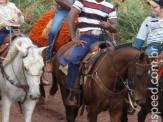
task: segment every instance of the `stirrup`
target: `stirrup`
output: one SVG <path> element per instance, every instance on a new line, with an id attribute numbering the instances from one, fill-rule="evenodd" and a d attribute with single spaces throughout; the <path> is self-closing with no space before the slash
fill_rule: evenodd
<path id="1" fill-rule="evenodd" d="M 66 105 L 69 106 L 76 108 L 80 107 L 80 102 L 81 94 L 81 90 L 77 89 L 74 89 L 70 90 L 70 92 L 65 102 Z"/>
<path id="2" fill-rule="evenodd" d="M 46 62 L 46 70 L 49 74 L 50 73 L 53 71 L 53 66 L 51 61 L 47 61 L 49 62 Z"/>
<path id="3" fill-rule="evenodd" d="M 44 75 L 41 79 L 41 84 L 44 86 L 49 86 L 51 84 L 45 79 Z"/>

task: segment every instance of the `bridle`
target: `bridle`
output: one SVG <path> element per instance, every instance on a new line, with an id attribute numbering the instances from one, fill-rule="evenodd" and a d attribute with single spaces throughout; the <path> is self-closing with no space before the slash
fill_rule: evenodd
<path id="1" fill-rule="evenodd" d="M 135 87 L 136 87 L 142 91 L 145 92 L 147 92 L 148 88 L 147 86 L 147 89 L 142 88 L 139 82 L 139 86 L 136 82 L 135 84 L 136 69 L 137 66 L 141 66 L 142 68 L 151 67 L 150 61 L 147 55 L 143 54 L 147 57 L 145 59 L 147 63 L 148 64 L 143 64 L 138 62 L 139 60 L 138 61 L 140 54 L 137 54 L 134 59 L 132 65 L 132 67 L 130 67 L 131 71 L 131 74 L 129 69 L 129 74 L 130 72 L 128 79 L 129 80 L 128 83 L 129 84 L 128 87 L 129 93 L 128 91 L 128 96 L 129 102 L 133 109 L 137 110 L 138 111 L 141 109 L 137 106 L 140 106 L 136 104 L 135 101 L 135 94 L 136 90 L 135 92 Z M 132 104 L 135 103 L 135 105 Z M 136 106 L 138 107 L 135 107 Z"/>
<path id="2" fill-rule="evenodd" d="M 11 79 L 9 76 L 9 74 L 8 76 L 4 69 L 3 65 L 0 65 L 0 67 L 3 77 L 7 79 L 10 83 L 18 88 L 19 88 L 23 89 L 26 94 L 25 95 L 23 102 L 20 103 L 24 103 L 27 97 L 28 92 L 29 88 L 29 87 L 28 83 L 27 85 L 22 85 L 15 72 L 13 65 L 13 63 L 11 63 L 13 72 L 16 78 L 16 80 L 19 82 L 15 82 L 17 81 Z M 24 78 L 27 84 L 26 75 L 24 74 L 28 74 L 32 76 L 39 76 L 42 74 L 32 74 L 26 71 L 25 71 L 23 63 L 22 64 L 22 73 L 25 78 Z M 27 54 L 24 56 L 23 55 L 22 61 L 24 57 L 25 58 L 28 56 L 29 49 L 34 47 L 36 46 L 29 46 L 27 49 Z"/>
<path id="3" fill-rule="evenodd" d="M 132 92 L 134 91 L 135 92 L 134 88 L 135 90 L 135 86 L 136 87 L 145 92 L 149 89 L 148 88 L 146 89 L 142 88 L 141 85 L 139 85 L 135 83 L 136 71 L 136 67 L 139 66 L 143 68 L 150 67 L 151 67 L 151 65 L 148 57 L 145 53 L 144 55 L 146 58 L 145 59 L 147 63 L 145 64 L 139 63 L 138 60 L 139 62 L 139 58 L 140 54 L 137 54 L 134 59 L 132 65 L 131 74 L 129 74 L 129 77 L 130 81 L 129 81 L 131 84 L 131 88 L 130 86 L 129 91 L 133 91 Z"/>

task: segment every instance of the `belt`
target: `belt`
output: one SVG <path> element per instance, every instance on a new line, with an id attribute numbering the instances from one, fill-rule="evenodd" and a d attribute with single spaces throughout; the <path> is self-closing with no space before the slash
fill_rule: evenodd
<path id="1" fill-rule="evenodd" d="M 80 32 L 80 35 L 91 35 L 91 34 L 96 36 L 100 36 L 102 33 L 102 31 L 100 30 L 88 30 L 90 31 Z"/>
<path id="2" fill-rule="evenodd" d="M 152 45 L 161 46 L 163 43 L 153 42 L 149 44 Z"/>

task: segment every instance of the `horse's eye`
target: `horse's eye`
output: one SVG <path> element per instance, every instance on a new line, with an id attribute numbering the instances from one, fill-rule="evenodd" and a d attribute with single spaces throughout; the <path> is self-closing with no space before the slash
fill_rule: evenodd
<path id="1" fill-rule="evenodd" d="M 29 71 L 29 68 L 28 70 L 25 66 L 24 69 L 25 71 Z"/>
<path id="2" fill-rule="evenodd" d="M 42 71 L 45 71 L 44 65 L 42 68 Z"/>

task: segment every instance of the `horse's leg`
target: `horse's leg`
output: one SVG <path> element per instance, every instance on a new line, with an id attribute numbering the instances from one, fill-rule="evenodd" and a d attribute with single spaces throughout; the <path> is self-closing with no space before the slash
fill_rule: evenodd
<path id="1" fill-rule="evenodd" d="M 163 122 L 163 111 L 161 111 L 161 115 L 160 116 L 161 118 L 161 122 Z"/>
<path id="2" fill-rule="evenodd" d="M 122 116 L 122 112 L 123 108 L 122 107 L 118 107 L 116 108 L 111 110 L 110 113 L 111 122 L 120 122 L 121 116 Z"/>
<path id="3" fill-rule="evenodd" d="M 78 112 L 79 108 L 66 107 L 66 114 L 67 122 L 74 122 L 76 117 L 78 114 Z"/>
<path id="4" fill-rule="evenodd" d="M 97 109 L 96 105 L 92 103 L 89 108 L 89 121 L 92 122 L 97 122 Z"/>
<path id="5" fill-rule="evenodd" d="M 50 90 L 50 95 L 55 95 L 56 91 L 57 93 L 58 88 L 58 84 L 57 79 L 54 73 L 52 73 L 53 80 L 51 89 Z"/>
<path id="6" fill-rule="evenodd" d="M 123 107 L 123 110 L 121 118 L 121 122 L 127 122 L 128 120 L 127 114 L 126 110 L 127 112 L 126 107 Z"/>
<path id="7" fill-rule="evenodd" d="M 148 113 L 148 112 L 142 109 L 142 110 L 138 112 L 137 117 L 138 115 L 138 122 L 144 122 L 146 117 Z"/>
<path id="8" fill-rule="evenodd" d="M 27 99 L 24 103 L 25 117 L 25 122 L 31 122 L 32 115 L 36 104 L 36 101 L 35 100 Z"/>
<path id="9" fill-rule="evenodd" d="M 43 85 L 41 83 L 40 85 L 40 89 L 41 97 L 45 98 L 46 94 L 45 96 L 45 90 Z"/>
<path id="10" fill-rule="evenodd" d="M 2 97 L 2 122 L 9 122 L 10 109 L 12 102 L 6 97 Z"/>

